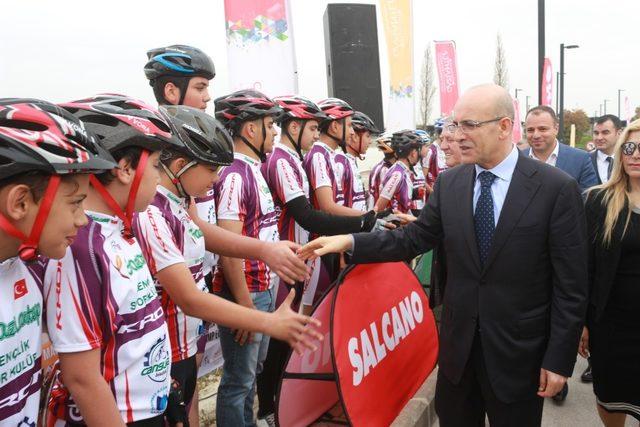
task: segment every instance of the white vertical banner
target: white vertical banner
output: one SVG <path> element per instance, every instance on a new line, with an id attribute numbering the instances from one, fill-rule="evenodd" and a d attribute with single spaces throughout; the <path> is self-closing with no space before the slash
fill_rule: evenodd
<path id="1" fill-rule="evenodd" d="M 393 131 L 415 128 L 414 106 L 413 59 L 412 13 L 410 0 L 380 0 L 382 18 L 387 47 L 390 75 L 389 81 L 390 89 L 389 100 L 386 118 L 386 129 Z"/>
<path id="2" fill-rule="evenodd" d="M 232 91 L 249 88 L 259 90 L 272 97 L 297 93 L 297 75 L 293 37 L 289 7 L 286 0 L 224 0 L 227 35 L 227 46 L 230 87 Z"/>

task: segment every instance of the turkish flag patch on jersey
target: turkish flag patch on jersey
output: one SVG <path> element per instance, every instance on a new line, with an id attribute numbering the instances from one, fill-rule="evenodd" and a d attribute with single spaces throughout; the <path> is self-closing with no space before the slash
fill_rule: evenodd
<path id="1" fill-rule="evenodd" d="M 28 290 L 25 279 L 21 279 L 14 283 L 14 299 L 18 299 L 22 297 L 28 293 Z"/>

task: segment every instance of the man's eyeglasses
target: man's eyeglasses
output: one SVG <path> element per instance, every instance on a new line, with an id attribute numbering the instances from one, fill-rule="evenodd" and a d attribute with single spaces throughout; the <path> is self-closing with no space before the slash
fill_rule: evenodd
<path id="1" fill-rule="evenodd" d="M 448 131 L 454 134 L 456 130 L 459 129 L 464 133 L 469 133 L 482 126 L 486 124 L 496 122 L 507 117 L 498 117 L 493 119 L 483 121 L 469 120 L 465 120 L 458 122 L 453 122 L 445 126 Z"/>
<path id="2" fill-rule="evenodd" d="M 640 143 L 631 141 L 629 141 L 622 144 L 622 153 L 625 155 L 629 156 L 633 155 L 636 150 L 636 149 L 640 151 Z"/>

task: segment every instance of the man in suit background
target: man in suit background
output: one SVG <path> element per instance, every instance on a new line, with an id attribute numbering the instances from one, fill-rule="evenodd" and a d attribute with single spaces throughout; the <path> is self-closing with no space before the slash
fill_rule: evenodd
<path id="1" fill-rule="evenodd" d="M 607 114 L 596 119 L 593 132 L 593 140 L 597 149 L 589 153 L 593 166 L 595 170 L 598 184 L 606 183 L 610 178 L 613 162 L 613 156 L 615 145 L 622 129 L 622 124 L 619 118 L 615 115 Z"/>
<path id="2" fill-rule="evenodd" d="M 450 127 L 460 148 L 463 164 L 440 175 L 427 204 L 416 221 L 398 230 L 319 238 L 301 249 L 302 257 L 319 256 L 325 253 L 351 251 L 353 263 L 408 260 L 443 242 L 448 266 L 440 331 L 439 367 L 435 400 L 441 426 L 483 426 L 486 413 L 492 426 L 540 426 L 544 397 L 551 397 L 561 390 L 574 367 L 578 342 L 584 321 L 587 297 L 587 253 L 586 230 L 582 200 L 575 180 L 557 169 L 522 155 L 511 142 L 514 114 L 511 98 L 504 88 L 494 85 L 482 85 L 470 89 L 458 100 Z"/>
<path id="3" fill-rule="evenodd" d="M 581 192 L 597 184 L 596 172 L 589 157 L 588 153 L 561 143 L 557 139 L 559 128 L 557 116 L 553 109 L 547 106 L 537 106 L 528 111 L 525 120 L 525 127 L 527 142 L 531 147 L 524 152 L 530 157 L 541 161 L 558 168 L 570 175 L 577 181 Z"/>

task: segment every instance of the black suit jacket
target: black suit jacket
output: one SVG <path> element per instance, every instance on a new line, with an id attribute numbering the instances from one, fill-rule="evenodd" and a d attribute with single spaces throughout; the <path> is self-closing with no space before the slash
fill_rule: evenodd
<path id="1" fill-rule="evenodd" d="M 605 310 L 617 271 L 621 253 L 621 241 L 623 237 L 624 227 L 628 213 L 628 206 L 622 210 L 613 231 L 610 245 L 605 244 L 603 238 L 603 227 L 606 215 L 606 208 L 602 203 L 602 197 L 605 193 L 601 190 L 595 190 L 589 194 L 585 203 L 586 207 L 586 216 L 589 233 L 589 254 L 588 261 L 589 271 L 590 303 L 588 313 L 588 323 L 599 321 Z"/>
<path id="2" fill-rule="evenodd" d="M 541 367 L 564 376 L 570 376 L 574 367 L 578 342 L 584 320 L 587 301 L 587 242 L 583 202 L 576 181 L 560 170 L 520 154 L 497 225 L 491 250 L 484 268 L 480 263 L 473 223 L 473 191 L 475 171 L 474 165 L 462 165 L 440 175 L 428 202 L 416 222 L 392 232 L 362 233 L 354 235 L 353 263 L 361 263 L 409 259 L 432 248 L 442 240 L 447 261 L 447 283 L 441 320 L 439 365 L 442 373 L 454 383 L 458 383 L 463 373 L 477 329 L 480 335 L 485 362 L 492 388 L 499 399 L 508 402 L 534 398 L 537 391 Z"/>
<path id="3" fill-rule="evenodd" d="M 603 184 L 601 179 L 598 171 L 597 158 L 597 151 L 599 150 L 593 150 L 593 151 L 589 153 L 590 158 L 596 173 L 597 184 L 599 185 Z"/>

